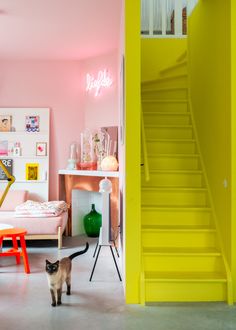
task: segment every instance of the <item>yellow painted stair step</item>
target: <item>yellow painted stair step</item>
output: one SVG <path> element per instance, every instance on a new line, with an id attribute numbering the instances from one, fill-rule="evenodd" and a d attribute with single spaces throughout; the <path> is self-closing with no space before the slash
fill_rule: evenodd
<path id="1" fill-rule="evenodd" d="M 217 248 L 211 247 L 184 247 L 186 248 L 180 247 L 147 247 L 143 248 L 143 255 L 168 255 L 191 256 L 189 255 L 196 256 L 207 256 L 205 255 L 212 256 L 221 256 L 221 252 L 216 249 Z"/>
<path id="2" fill-rule="evenodd" d="M 202 232 L 216 232 L 216 229 L 208 226 L 204 226 L 200 225 L 199 226 L 195 225 L 188 225 L 190 226 L 184 225 L 177 225 L 173 226 L 173 225 L 168 226 L 160 225 L 142 225 L 142 231 L 165 231 L 170 232 L 174 231 L 179 232 L 177 231 L 186 232 L 197 232 L 195 231 Z"/>
<path id="3" fill-rule="evenodd" d="M 152 125 L 156 124 L 161 125 L 190 125 L 190 114 L 187 112 L 160 112 L 162 111 L 154 112 L 150 111 L 148 112 L 144 112 L 144 119 L 145 129 L 148 129 L 148 125 Z"/>
<path id="4" fill-rule="evenodd" d="M 165 88 L 151 89 L 143 91 L 142 92 L 142 96 L 143 100 L 148 99 L 168 99 L 172 98 L 175 99 L 179 99 L 181 100 L 187 98 L 188 93 L 188 89 L 184 87 L 185 88 L 182 87 L 178 88 Z"/>
<path id="5" fill-rule="evenodd" d="M 171 91 L 176 91 L 181 90 L 179 91 L 185 90 L 185 91 L 189 89 L 186 87 L 180 87 L 176 86 L 178 87 L 169 87 L 151 88 L 146 90 L 142 90 L 142 94 L 143 92 L 144 94 L 149 92 L 153 92 L 154 90 L 154 92 Z"/>
<path id="6" fill-rule="evenodd" d="M 174 80 L 180 78 L 186 78 L 189 76 L 185 73 L 181 74 L 179 74 L 166 77 L 163 77 L 152 80 L 145 81 L 141 83 L 142 88 L 146 86 L 150 86 L 149 85 L 157 82 L 161 82 L 170 80 Z"/>
<path id="7" fill-rule="evenodd" d="M 180 154 L 159 154 L 153 155 L 148 155 L 149 167 L 150 170 L 155 170 L 153 169 L 162 170 L 198 170 L 200 166 L 200 160 L 199 155 L 193 154 L 185 154 L 186 157 Z"/>
<path id="8" fill-rule="evenodd" d="M 154 112 L 152 113 L 158 112 L 162 112 L 183 113 L 187 113 L 189 109 L 188 103 L 187 100 L 183 99 L 175 99 L 177 100 L 171 99 L 153 99 L 147 98 L 149 99 L 142 100 L 142 110 L 144 114 L 148 112 Z"/>
<path id="9" fill-rule="evenodd" d="M 158 282 L 156 281 L 167 282 L 187 282 L 185 281 L 192 282 L 225 282 L 227 281 L 225 273 L 207 272 L 145 272 L 145 281 L 151 281 Z"/>
<path id="10" fill-rule="evenodd" d="M 170 72 L 175 70 L 177 68 L 183 67 L 187 69 L 187 60 L 182 60 L 184 61 L 181 61 L 172 65 L 169 66 L 160 70 L 160 74 L 162 75 Z"/>

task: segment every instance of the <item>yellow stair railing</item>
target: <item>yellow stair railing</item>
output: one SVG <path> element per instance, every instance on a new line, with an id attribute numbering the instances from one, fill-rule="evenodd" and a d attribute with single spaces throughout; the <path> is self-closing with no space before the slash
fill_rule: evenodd
<path id="1" fill-rule="evenodd" d="M 143 111 L 141 107 L 141 135 L 142 143 L 143 157 L 144 167 L 145 181 L 149 181 L 150 179 L 149 170 L 149 166 L 147 150 L 146 138 L 145 131 L 143 116 Z"/>

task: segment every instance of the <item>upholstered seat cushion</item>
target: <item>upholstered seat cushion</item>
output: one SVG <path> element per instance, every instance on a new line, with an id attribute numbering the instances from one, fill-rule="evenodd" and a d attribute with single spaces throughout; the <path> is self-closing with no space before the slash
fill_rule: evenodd
<path id="1" fill-rule="evenodd" d="M 37 218 L 29 218 L 25 217 L 17 218 L 13 215 L 15 215 L 14 211 L 1 211 L 0 214 L 0 223 L 5 223 L 13 226 L 14 227 L 22 227 L 26 229 L 28 235 L 54 234 L 58 234 L 58 227 L 61 227 L 62 232 L 62 234 L 64 230 L 67 222 L 68 213 L 67 212 L 63 212 L 60 216 L 55 217 Z"/>

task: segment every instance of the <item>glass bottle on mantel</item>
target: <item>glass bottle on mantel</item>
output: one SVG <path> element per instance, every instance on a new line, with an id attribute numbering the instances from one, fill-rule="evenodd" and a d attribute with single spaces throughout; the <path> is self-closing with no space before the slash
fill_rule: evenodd
<path id="1" fill-rule="evenodd" d="M 101 214 L 96 211 L 95 208 L 95 204 L 92 204 L 92 207 L 91 212 L 84 216 L 84 226 L 87 236 L 92 237 L 97 237 L 99 236 L 100 228 L 102 224 L 102 218 Z"/>

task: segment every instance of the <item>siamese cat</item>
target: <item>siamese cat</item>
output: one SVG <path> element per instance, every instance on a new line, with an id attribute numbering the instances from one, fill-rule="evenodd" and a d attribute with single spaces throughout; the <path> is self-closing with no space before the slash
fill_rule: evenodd
<path id="1" fill-rule="evenodd" d="M 87 252 L 89 245 L 87 242 L 84 250 L 80 251 L 74 253 L 68 257 L 65 257 L 60 260 L 55 261 L 57 262 L 52 263 L 47 260 L 46 261 L 46 270 L 50 292 L 51 293 L 52 303 L 51 305 L 54 307 L 57 305 L 61 305 L 62 285 L 63 287 L 63 285 L 65 281 L 67 286 L 67 290 L 66 294 L 69 295 L 71 294 L 71 277 L 72 259 Z"/>

